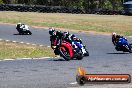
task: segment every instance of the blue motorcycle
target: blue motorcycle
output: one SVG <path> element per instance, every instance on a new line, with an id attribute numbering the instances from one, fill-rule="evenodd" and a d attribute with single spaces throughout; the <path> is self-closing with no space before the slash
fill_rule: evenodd
<path id="1" fill-rule="evenodd" d="M 89 56 L 89 52 L 87 51 L 86 46 L 80 43 L 81 42 L 73 41 L 74 43 L 77 47 L 75 50 L 78 52 L 79 51 L 80 53 L 80 49 L 83 54 L 83 56 Z M 82 50 L 82 49 L 83 47 L 83 49 L 85 52 L 84 54 Z"/>
<path id="2" fill-rule="evenodd" d="M 116 45 L 115 49 L 118 51 L 120 51 L 132 53 L 132 49 L 130 48 L 132 48 L 132 44 L 128 44 L 128 43 L 127 39 L 126 39 L 122 37 L 120 38 L 119 39 Z"/>

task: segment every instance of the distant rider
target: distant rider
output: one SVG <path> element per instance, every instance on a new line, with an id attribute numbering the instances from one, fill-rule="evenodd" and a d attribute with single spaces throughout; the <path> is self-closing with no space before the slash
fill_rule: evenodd
<path id="1" fill-rule="evenodd" d="M 116 46 L 119 40 L 119 38 L 123 38 L 123 36 L 117 35 L 114 31 L 112 34 L 112 43 Z M 127 39 L 126 38 L 126 40 L 127 40 Z"/>
<path id="2" fill-rule="evenodd" d="M 131 48 L 128 43 L 127 39 L 122 36 L 118 35 L 114 32 L 112 34 L 112 44 L 113 42 L 114 46 L 117 46 L 114 48 L 119 49 L 118 45 L 119 47 L 120 45 L 120 39 L 124 39 L 126 42 L 123 43 L 128 46 L 129 50 L 131 50 Z"/>
<path id="3" fill-rule="evenodd" d="M 17 23 L 16 28 L 17 30 L 24 31 L 29 30 L 29 26 L 22 23 Z"/>

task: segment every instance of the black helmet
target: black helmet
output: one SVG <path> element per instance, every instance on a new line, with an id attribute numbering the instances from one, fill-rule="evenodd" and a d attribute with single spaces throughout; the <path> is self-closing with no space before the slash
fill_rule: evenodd
<path id="1" fill-rule="evenodd" d="M 73 39 L 75 36 L 76 35 L 72 34 L 70 35 L 72 40 L 73 40 Z"/>
<path id="2" fill-rule="evenodd" d="M 54 35 L 52 34 L 56 31 L 55 30 L 54 28 L 49 28 L 49 34 L 52 35 Z"/>
<path id="3" fill-rule="evenodd" d="M 69 34 L 69 32 L 64 32 L 63 34 L 64 38 L 68 36 Z"/>

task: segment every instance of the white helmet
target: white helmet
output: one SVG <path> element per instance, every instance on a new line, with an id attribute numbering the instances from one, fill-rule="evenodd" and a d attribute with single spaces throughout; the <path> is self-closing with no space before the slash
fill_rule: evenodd
<path id="1" fill-rule="evenodd" d="M 116 36 L 117 35 L 114 31 L 112 34 L 112 36 Z"/>
<path id="2" fill-rule="evenodd" d="M 17 26 L 20 25 L 21 27 L 22 23 L 17 23 L 16 27 Z"/>
<path id="3" fill-rule="evenodd" d="M 16 23 L 19 24 L 23 24 L 21 23 Z"/>

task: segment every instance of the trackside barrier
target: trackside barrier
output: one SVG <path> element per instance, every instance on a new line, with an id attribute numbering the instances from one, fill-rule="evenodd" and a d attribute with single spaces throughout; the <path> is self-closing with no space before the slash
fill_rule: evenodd
<path id="1" fill-rule="evenodd" d="M 52 6 L 38 5 L 32 5 L 18 4 L 0 4 L 0 11 L 12 11 L 27 12 L 36 12 L 51 13 L 69 13 L 84 14 L 93 14 L 108 15 L 116 15 L 118 14 L 123 15 L 124 13 L 124 11 L 122 10 L 117 10 L 103 9 L 104 8 L 100 9 L 90 9 L 92 10 L 77 7 L 73 7 L 59 6 Z"/>

